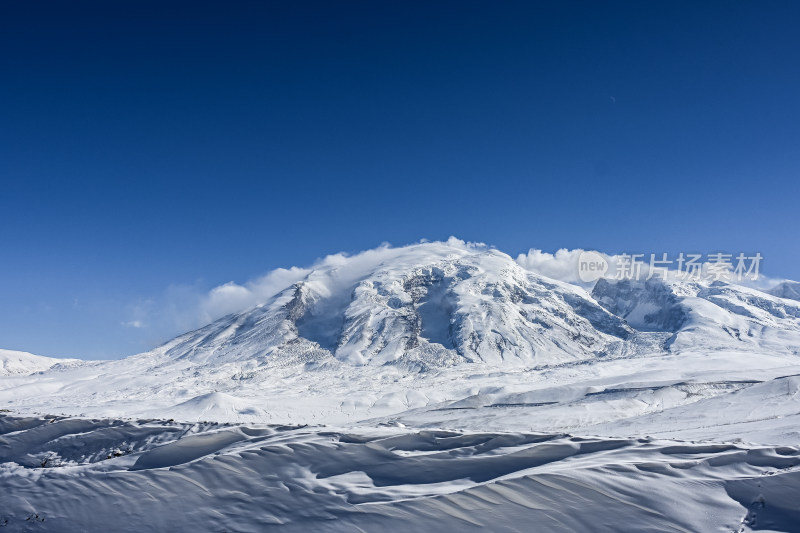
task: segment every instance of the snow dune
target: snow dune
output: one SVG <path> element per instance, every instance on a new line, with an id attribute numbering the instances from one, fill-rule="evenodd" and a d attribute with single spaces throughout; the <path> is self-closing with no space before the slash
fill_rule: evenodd
<path id="1" fill-rule="evenodd" d="M 0 419 L 0 483 L 4 488 L 0 521 L 10 531 L 58 531 L 111 530 L 122 532 L 195 530 L 202 531 L 391 531 L 402 530 L 517 531 L 528 526 L 540 531 L 739 531 L 761 529 L 796 531 L 800 520 L 799 447 L 695 443 L 651 439 L 581 438 L 555 434 L 431 431 L 396 428 L 339 428 L 165 423 L 160 421 L 57 418 L 17 418 L 3 415 Z M 88 454 L 79 455 L 73 445 L 78 434 Z"/>

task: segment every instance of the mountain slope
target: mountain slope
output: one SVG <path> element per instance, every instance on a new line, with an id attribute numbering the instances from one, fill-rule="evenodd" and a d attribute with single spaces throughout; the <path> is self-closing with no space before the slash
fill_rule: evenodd
<path id="1" fill-rule="evenodd" d="M 785 281 L 766 291 L 769 294 L 783 298 L 800 301 L 800 282 L 792 281 Z"/>

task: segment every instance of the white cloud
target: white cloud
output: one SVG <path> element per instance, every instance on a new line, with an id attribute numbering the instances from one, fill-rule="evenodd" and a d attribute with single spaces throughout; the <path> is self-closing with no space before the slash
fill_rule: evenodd
<path id="1" fill-rule="evenodd" d="M 293 267 L 289 269 L 279 268 L 245 284 L 241 285 L 232 281 L 216 287 L 200 298 L 198 313 L 198 317 L 202 323 L 208 322 L 225 315 L 245 309 L 264 302 L 281 291 L 304 278 L 312 269 Z"/>
<path id="2" fill-rule="evenodd" d="M 567 249 L 560 249 L 554 254 L 549 253 L 538 249 L 532 249 L 526 254 L 521 254 L 517 257 L 516 262 L 526 269 L 550 278 L 570 283 L 581 284 L 578 274 L 578 259 L 580 255 L 584 250 L 580 249 L 569 250 Z M 610 257 L 602 253 L 608 262 Z"/>
<path id="3" fill-rule="evenodd" d="M 279 268 L 245 283 L 230 282 L 208 289 L 199 285 L 173 285 L 167 288 L 162 296 L 156 300 L 143 300 L 131 306 L 129 311 L 130 319 L 122 324 L 128 327 L 148 329 L 150 337 L 162 342 L 176 335 L 204 325 L 227 314 L 234 313 L 265 302 L 275 295 L 316 271 L 325 271 L 325 283 L 331 291 L 350 283 L 386 262 L 409 261 L 419 261 L 419 246 L 425 246 L 426 253 L 434 259 L 457 253 L 489 248 L 481 243 L 470 243 L 452 237 L 444 243 L 429 243 L 421 240 L 419 244 L 395 248 L 386 242 L 376 248 L 351 255 L 343 253 L 332 254 L 318 260 L 309 267 Z"/>

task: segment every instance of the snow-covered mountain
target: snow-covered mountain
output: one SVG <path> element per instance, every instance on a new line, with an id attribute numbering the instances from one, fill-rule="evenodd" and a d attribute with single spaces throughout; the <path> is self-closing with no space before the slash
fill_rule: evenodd
<path id="1" fill-rule="evenodd" d="M 706 349 L 711 350 L 729 349 L 759 351 L 800 355 L 800 303 L 773 297 L 761 291 L 720 281 L 710 283 L 669 281 L 654 278 L 647 280 L 598 280 L 591 294 L 603 307 L 626 321 L 628 325 L 638 330 L 671 333 L 666 345 L 670 351 Z"/>
<path id="2" fill-rule="evenodd" d="M 258 305 L 224 317 L 148 352 L 121 360 L 60 365 L 35 376 L 18 376 L 0 381 L 0 400 L 21 411 L 82 413 L 107 416 L 161 416 L 182 419 L 346 422 L 396 416 L 410 410 L 426 410 L 425 424 L 446 423 L 469 428 L 468 417 L 444 417 L 440 408 L 547 403 L 555 418 L 542 417 L 542 430 L 578 428 L 651 413 L 654 408 L 640 399 L 652 393 L 663 399 L 656 406 L 677 406 L 740 389 L 743 382 L 758 383 L 800 372 L 800 303 L 734 284 L 646 280 L 599 280 L 591 293 L 579 287 L 542 276 L 495 249 L 452 240 L 394 248 L 384 247 L 352 256 L 322 261 Z M 637 390 L 624 409 L 609 409 L 608 397 L 596 392 L 623 387 Z M 581 418 L 571 406 L 591 404 L 592 412 Z M 673 387 L 669 401 L 655 390 Z M 494 409 L 492 417 L 514 412 Z M 517 424 L 502 415 L 503 424 Z"/>
<path id="3" fill-rule="evenodd" d="M 77 361 L 73 359 L 62 359 L 39 356 L 26 352 L 0 349 L 0 376 L 17 375 L 25 375 L 46 370 L 56 365 L 68 365 Z"/>
<path id="4" fill-rule="evenodd" d="M 383 253 L 370 262 L 365 259 L 310 272 L 304 279 L 288 287 L 262 305 L 222 319 L 172 341 L 158 351 L 170 360 L 188 358 L 199 363 L 302 357 L 320 361 L 328 357 L 353 365 L 399 365 L 411 368 L 441 367 L 473 362 L 505 366 L 520 366 L 587 359 L 620 344 L 634 332 L 623 320 L 602 308 L 582 289 L 526 271 L 507 255 L 489 248 L 475 248 L 443 243 L 424 243 L 395 250 L 388 262 Z"/>
<path id="5" fill-rule="evenodd" d="M 328 258 L 285 283 L 257 305 L 223 317 L 148 352 L 120 360 L 67 362 L 3 350 L 0 388 L 0 491 L 11 496 L 0 511 L 0 524 L 13 530 L 140 530 L 143 516 L 149 528 L 260 531 L 272 523 L 287 531 L 397 530 L 401 528 L 518 531 L 521 524 L 536 523 L 544 531 L 578 530 L 797 531 L 800 452 L 800 301 L 724 282 L 705 283 L 655 278 L 641 281 L 600 279 L 591 291 L 544 276 L 496 249 L 451 240 Z M 146 491 L 152 498 L 130 498 Z M 685 499 L 702 489 L 702 498 Z"/>

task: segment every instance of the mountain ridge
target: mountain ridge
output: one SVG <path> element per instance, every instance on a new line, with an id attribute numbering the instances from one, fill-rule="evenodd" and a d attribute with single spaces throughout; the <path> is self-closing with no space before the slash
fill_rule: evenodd
<path id="1" fill-rule="evenodd" d="M 322 423 L 356 423 L 360 420 L 417 420 L 435 426 L 481 427 L 497 419 L 496 427 L 531 428 L 527 412 L 535 410 L 542 430 L 577 431 L 584 427 L 625 428 L 620 420 L 634 421 L 711 398 L 800 372 L 800 303 L 732 283 L 651 279 L 642 281 L 600 279 L 592 291 L 530 271 L 506 254 L 491 248 L 452 240 L 397 248 L 382 248 L 349 257 L 339 256 L 326 260 L 289 281 L 261 303 L 184 334 L 152 350 L 120 360 L 78 362 L 0 379 L 0 399 L 19 412 L 66 412 L 96 416 L 142 416 L 205 420 Z"/>

